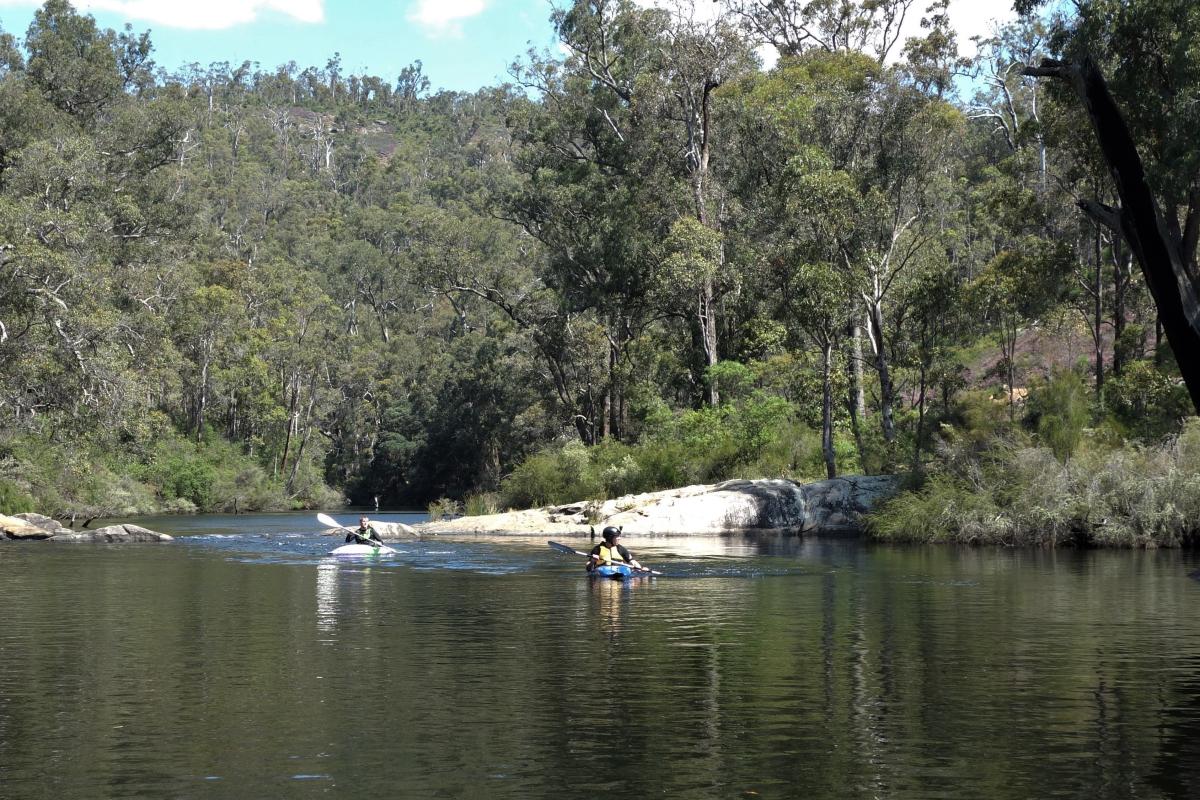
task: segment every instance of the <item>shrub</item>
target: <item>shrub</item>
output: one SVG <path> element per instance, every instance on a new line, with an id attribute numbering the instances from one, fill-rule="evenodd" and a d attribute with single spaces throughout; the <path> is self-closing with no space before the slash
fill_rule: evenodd
<path id="1" fill-rule="evenodd" d="M 498 493 L 492 492 L 482 492 L 467 495 L 463 502 L 463 513 L 467 516 L 477 516 L 495 514 L 500 510 L 500 497 Z"/>
<path id="2" fill-rule="evenodd" d="M 959 542 L 1054 545 L 1065 543 L 1133 547 L 1177 546 L 1195 540 L 1200 529 L 1200 420 L 1191 418 L 1182 433 L 1151 448 L 1135 442 L 1114 450 L 1101 447 L 1079 448 L 1072 460 L 1063 464 L 1050 449 L 998 440 L 986 449 L 969 446 L 969 439 L 950 440 L 943 446 L 939 468 L 920 489 L 903 492 L 870 513 L 868 523 L 872 535 L 885 539 L 931 541 L 950 539 Z"/>
<path id="3" fill-rule="evenodd" d="M 503 506 L 526 507 L 605 499 L 692 484 L 712 482 L 737 477 L 824 476 L 818 435 L 796 419 L 794 407 L 782 399 L 754 391 L 746 402 L 673 414 L 663 408 L 645 417 L 655 428 L 642 442 L 631 444 L 608 440 L 589 448 L 575 441 L 546 449 L 526 459 L 501 484 Z"/>
<path id="4" fill-rule="evenodd" d="M 512 474 L 502 482 L 501 491 L 505 505 L 524 508 L 590 499 L 602 495 L 603 491 L 595 477 L 591 474 L 588 448 L 576 441 L 561 446 L 557 449 L 547 449 L 528 458 L 514 470 Z"/>
<path id="5" fill-rule="evenodd" d="M 15 484 L 9 481 L 0 479 L 0 514 L 9 515 L 36 511 L 35 502 L 32 497 Z"/>
<path id="6" fill-rule="evenodd" d="M 437 520 L 456 517 L 462 514 L 462 506 L 459 502 L 452 499 L 443 497 L 432 502 L 427 506 L 427 511 L 431 520 Z"/>
<path id="7" fill-rule="evenodd" d="M 165 487 L 171 497 L 186 499 L 201 509 L 207 509 L 212 505 L 215 471 L 207 464 L 194 460 L 178 459 L 168 464 L 169 474 Z"/>
<path id="8" fill-rule="evenodd" d="M 988 521 L 996 519 L 997 509 L 990 497 L 962 479 L 943 474 L 933 476 L 918 490 L 900 493 L 880 505 L 868 518 L 868 529 L 876 538 L 894 541 L 911 541 L 934 542 L 952 538 L 962 541 L 1001 541 L 1004 531 L 990 526 Z"/>
<path id="9" fill-rule="evenodd" d="M 1089 420 L 1089 400 L 1087 387 L 1076 372 L 1069 370 L 1055 370 L 1049 380 L 1033 386 L 1030 393 L 1027 410 L 1027 419 L 1039 436 L 1060 461 L 1067 461 L 1073 454 L 1081 439 L 1083 430 Z"/>
<path id="10" fill-rule="evenodd" d="M 1108 406 L 1122 427 L 1139 439 L 1152 440 L 1179 431 L 1181 420 L 1192 412 L 1187 392 L 1179 379 L 1159 369 L 1150 361 L 1139 361 L 1126 366 L 1122 374 L 1111 377 L 1105 385 L 1105 395 Z"/>

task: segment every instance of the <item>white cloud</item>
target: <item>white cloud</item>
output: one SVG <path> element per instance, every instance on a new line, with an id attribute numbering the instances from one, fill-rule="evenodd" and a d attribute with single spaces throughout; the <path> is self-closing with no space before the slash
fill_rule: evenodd
<path id="1" fill-rule="evenodd" d="M 975 44 L 970 39 L 974 36 L 989 37 L 1000 24 L 1014 20 L 1016 15 L 1012 8 L 1011 2 L 981 2 L 981 0 L 951 0 L 948 11 L 951 26 L 956 32 L 960 55 L 973 56 L 976 50 Z M 925 7 L 921 1 L 913 5 L 902 29 L 904 38 L 923 35 L 919 25 Z"/>
<path id="2" fill-rule="evenodd" d="M 98 11 L 115 13 L 135 22 L 146 22 L 176 28 L 217 30 L 254 22 L 265 12 L 272 12 L 305 23 L 319 23 L 324 21 L 324 0 L 91 0 L 76 0 L 75 7 L 81 12 L 88 13 Z M 26 0 L 0 0 L 0 5 L 37 5 Z"/>
<path id="3" fill-rule="evenodd" d="M 976 48 L 970 37 L 977 36 L 990 36 L 996 25 L 1014 19 L 1015 15 L 1008 0 L 994 0 L 987 2 L 980 0 L 951 0 L 948 11 L 951 26 L 956 31 L 960 54 L 967 56 L 973 56 Z M 707 0 L 664 0 L 634 0 L 641 7 L 656 7 L 693 14 L 697 22 L 711 21 L 720 13 L 721 5 Z M 910 9 L 903 26 L 901 38 L 893 54 L 898 58 L 904 41 L 908 37 L 921 36 L 920 20 L 928 4 L 922 0 L 917 0 Z M 770 45 L 763 45 L 756 50 L 768 70 L 778 58 L 778 54 Z"/>
<path id="4" fill-rule="evenodd" d="M 425 29 L 428 34 L 435 36 L 459 37 L 463 33 L 461 25 L 462 21 L 477 16 L 486 10 L 492 0 L 416 0 L 409 9 L 408 19 Z"/>

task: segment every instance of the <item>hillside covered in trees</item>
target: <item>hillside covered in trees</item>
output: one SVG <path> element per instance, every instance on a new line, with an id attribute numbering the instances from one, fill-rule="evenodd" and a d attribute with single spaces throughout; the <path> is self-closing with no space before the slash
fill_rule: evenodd
<path id="1" fill-rule="evenodd" d="M 322 67 L 196 64 L 174 74 L 155 67 L 149 35 L 100 29 L 65 0 L 47 0 L 26 33 L 0 28 L 0 513 L 35 509 L 62 516 L 359 505 L 476 510 L 603 497 L 734 477 L 820 478 L 850 473 L 906 472 L 914 483 L 875 523 L 878 536 L 1175 545 L 1193 536 L 1200 513 L 1200 429 L 1186 421 L 1195 410 L 1160 320 L 1161 290 L 1147 284 L 1110 162 L 1073 87 L 1028 67 L 1088 57 L 1121 108 L 1194 303 L 1200 219 L 1200 9 L 1185 0 L 1077 0 L 1067 14 L 1019 1 L 1020 19 L 961 59 L 944 3 L 724 0 L 716 18 L 615 0 L 578 0 L 553 14 L 562 52 L 517 56 L 509 83 L 471 93 L 434 92 L 418 61 L 394 79 L 344 73 L 336 54 Z M 922 15 L 922 37 L 899 41 L 900 20 Z M 754 53 L 767 43 L 781 55 L 767 70 Z"/>

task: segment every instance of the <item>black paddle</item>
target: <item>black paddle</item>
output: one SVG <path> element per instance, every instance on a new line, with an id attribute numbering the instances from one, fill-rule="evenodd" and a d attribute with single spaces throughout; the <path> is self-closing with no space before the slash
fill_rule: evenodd
<path id="1" fill-rule="evenodd" d="M 559 552 L 581 556 L 590 559 L 592 554 L 576 550 L 564 544 L 552 541 L 547 541 L 547 544 Z M 628 565 L 633 569 L 656 576 L 662 576 L 664 573 L 644 567 L 636 567 Z"/>

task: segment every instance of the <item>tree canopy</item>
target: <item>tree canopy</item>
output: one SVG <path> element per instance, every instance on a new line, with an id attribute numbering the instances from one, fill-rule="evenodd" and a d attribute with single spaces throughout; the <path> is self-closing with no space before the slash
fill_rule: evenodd
<path id="1" fill-rule="evenodd" d="M 1113 220 L 1122 202 L 1075 96 L 1022 70 L 1087 53 L 1105 72 L 1186 275 L 1195 276 L 1199 223 L 1196 12 L 1190 3 L 1090 1 L 1038 18 L 1036 5 L 961 59 L 941 1 L 923 10 L 910 0 L 827 2 L 725 0 L 711 18 L 684 0 L 655 9 L 629 0 L 577 0 L 552 12 L 562 50 L 518 57 L 509 83 L 468 93 L 435 91 L 418 61 L 394 79 L 346 72 L 335 52 L 323 67 L 216 63 L 167 72 L 154 63 L 150 34 L 104 30 L 65 0 L 47 0 L 23 36 L 0 29 L 0 494 L 60 514 L 358 504 L 501 503 L 582 499 L 736 476 L 832 477 L 843 473 L 933 469 L 951 430 L 1027 436 L 1065 459 L 1077 449 L 1083 419 L 1111 445 L 1173 433 L 1192 410 L 1127 230 Z M 899 23 L 924 11 L 921 36 L 901 42 Z M 1023 402 L 1040 381 L 1055 382 L 1031 412 Z M 781 58 L 765 70 L 753 53 L 773 45 Z"/>

